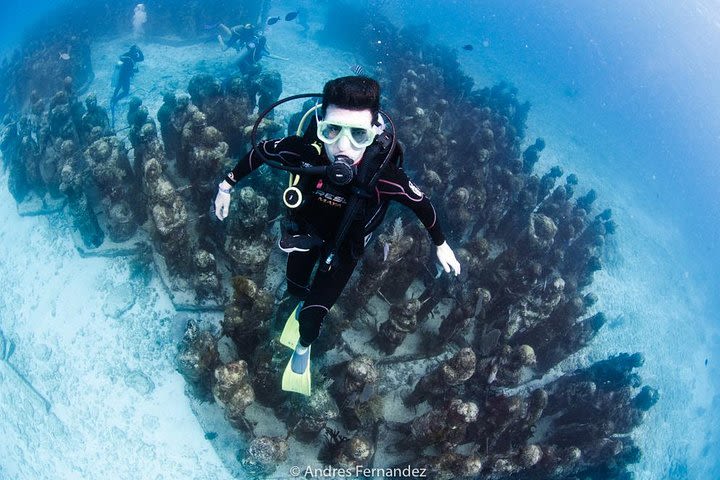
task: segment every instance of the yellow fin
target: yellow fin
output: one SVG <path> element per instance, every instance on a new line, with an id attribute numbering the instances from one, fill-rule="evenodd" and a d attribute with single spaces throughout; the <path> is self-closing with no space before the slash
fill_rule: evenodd
<path id="1" fill-rule="evenodd" d="M 308 396 L 311 396 L 311 368 L 310 359 L 308 359 L 308 364 L 303 374 L 297 374 L 293 372 L 291 366 L 292 356 L 287 365 L 282 378 L 282 389 L 286 391 L 298 393 Z"/>
<path id="2" fill-rule="evenodd" d="M 298 317 L 299 310 L 303 303 L 299 303 L 291 313 L 286 322 L 283 330 L 279 339 L 279 342 L 289 348 L 294 350 L 300 338 Z"/>

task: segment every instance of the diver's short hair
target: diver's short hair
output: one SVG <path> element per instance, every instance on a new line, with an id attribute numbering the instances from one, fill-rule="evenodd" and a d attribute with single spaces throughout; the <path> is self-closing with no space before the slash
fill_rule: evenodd
<path id="1" fill-rule="evenodd" d="M 333 105 L 350 110 L 359 110 L 370 109 L 374 120 L 377 119 L 377 115 L 380 107 L 380 84 L 375 80 L 365 76 L 347 76 L 331 80 L 326 83 L 323 90 L 322 113 L 326 112 L 328 105 Z"/>

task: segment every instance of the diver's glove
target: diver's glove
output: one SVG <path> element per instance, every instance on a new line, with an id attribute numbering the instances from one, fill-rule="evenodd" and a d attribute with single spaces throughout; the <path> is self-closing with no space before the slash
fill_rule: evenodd
<path id="1" fill-rule="evenodd" d="M 215 213 L 218 219 L 223 220 L 228 217 L 231 198 L 231 194 L 230 194 L 232 187 L 227 181 L 223 180 L 218 186 L 218 191 L 214 202 L 215 208 Z"/>
<path id="2" fill-rule="evenodd" d="M 452 269 L 455 275 L 459 275 L 461 270 L 460 265 L 453 251 L 445 241 L 441 245 L 437 246 L 436 254 L 445 271 L 445 272 L 449 273 Z"/>

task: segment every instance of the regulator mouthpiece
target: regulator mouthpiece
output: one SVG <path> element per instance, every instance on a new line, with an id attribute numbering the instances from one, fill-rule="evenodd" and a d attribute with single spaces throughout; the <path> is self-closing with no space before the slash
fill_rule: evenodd
<path id="1" fill-rule="evenodd" d="M 343 155 L 337 155 L 335 160 L 329 168 L 328 176 L 330 181 L 334 184 L 340 186 L 347 185 L 352 181 L 354 174 L 353 162 L 351 158 Z"/>

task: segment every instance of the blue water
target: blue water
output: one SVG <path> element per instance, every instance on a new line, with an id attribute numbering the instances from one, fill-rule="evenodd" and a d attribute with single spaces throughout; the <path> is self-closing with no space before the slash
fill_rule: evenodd
<path id="1" fill-rule="evenodd" d="M 598 191 L 601 204 L 613 207 L 619 226 L 618 238 L 619 258 L 596 277 L 600 303 L 609 316 L 625 315 L 625 322 L 613 329 L 605 329 L 580 363 L 622 351 L 642 351 L 648 357 L 641 372 L 644 382 L 659 388 L 661 399 L 637 434 L 645 456 L 636 470 L 639 478 L 720 478 L 720 389 L 719 358 L 720 262 L 720 98 L 720 2 L 707 0 L 691 2 L 612 1 L 421 1 L 398 0 L 372 3 L 399 25 L 429 24 L 430 40 L 456 47 L 464 70 L 482 87 L 504 79 L 519 87 L 519 97 L 532 103 L 526 143 L 541 135 L 548 144 L 538 169 L 560 164 L 568 172 L 578 172 L 583 187 L 591 186 Z M 61 2 L 5 2 L 0 7 L 0 52 L 5 52 L 18 42 L 23 30 Z M 289 11 L 297 2 L 273 2 L 273 10 Z M 309 63 L 298 51 L 287 70 Z M 275 48 L 278 54 L 294 53 L 290 44 Z M 460 49 L 464 44 L 473 44 L 472 52 Z M 11 225 L 2 226 L 3 233 L 14 231 Z"/>
<path id="2" fill-rule="evenodd" d="M 667 215 L 681 227 L 693 245 L 706 244 L 704 264 L 708 265 L 708 272 L 715 271 L 720 258 L 717 242 L 710 241 L 718 234 L 717 220 L 719 212 L 717 153 L 720 146 L 720 89 L 720 58 L 714 53 L 720 43 L 720 9 L 716 2 L 673 2 L 666 5 L 641 0 L 634 2 L 515 2 L 509 7 L 503 2 L 444 2 L 441 9 L 429 2 L 400 2 L 395 11 L 409 23 L 431 22 L 434 37 L 458 46 L 473 43 L 476 51 L 459 54 L 479 74 L 494 79 L 505 78 L 513 81 L 538 109 L 553 109 L 553 102 L 570 104 L 571 113 L 561 118 L 574 135 L 614 156 L 598 168 L 608 171 L 609 177 L 629 179 L 650 199 L 668 208 Z"/>

